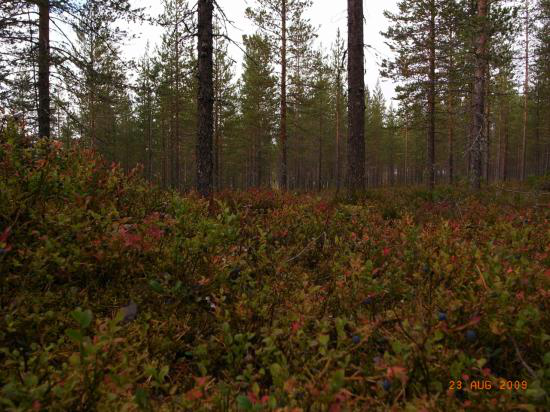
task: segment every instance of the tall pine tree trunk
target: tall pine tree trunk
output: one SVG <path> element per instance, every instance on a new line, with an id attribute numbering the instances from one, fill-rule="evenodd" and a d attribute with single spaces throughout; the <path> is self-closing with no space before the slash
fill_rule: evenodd
<path id="1" fill-rule="evenodd" d="M 537 86 L 537 109 L 536 113 L 535 140 L 535 146 L 537 149 L 537 155 L 535 167 L 536 172 L 537 176 L 541 176 L 543 168 L 542 167 L 542 161 L 544 153 L 544 146 L 541 144 L 540 137 L 540 86 Z"/>
<path id="2" fill-rule="evenodd" d="M 38 62 L 39 69 L 38 78 L 38 93 L 39 97 L 38 108 L 38 115 L 39 137 L 44 138 L 50 138 L 50 47 L 49 40 L 50 4 L 49 0 L 40 0 L 38 4 L 39 8 L 39 31 Z"/>
<path id="3" fill-rule="evenodd" d="M 281 26 L 281 79 L 280 124 L 280 142 L 282 151 L 280 185 L 281 189 L 286 190 L 288 186 L 288 173 L 287 150 L 287 78 L 287 8 L 287 0 L 282 0 Z"/>
<path id="4" fill-rule="evenodd" d="M 430 5 L 429 43 L 429 52 L 428 107 L 428 124 L 427 147 L 428 189 L 433 190 L 435 183 L 435 85 L 436 81 L 435 76 L 435 43 L 436 39 L 435 28 L 435 15 L 436 11 L 435 1 L 431 0 Z"/>
<path id="5" fill-rule="evenodd" d="M 489 183 L 491 178 L 490 174 L 491 154 L 491 137 L 490 133 L 491 129 L 491 112 L 490 85 L 490 74 L 488 69 L 488 76 L 486 80 L 486 96 L 485 94 L 486 102 L 485 108 L 484 137 L 484 168 L 483 173 L 485 181 Z"/>
<path id="6" fill-rule="evenodd" d="M 528 95 L 529 85 L 528 81 L 529 71 L 529 1 L 525 0 L 526 13 L 525 24 L 525 67 L 524 90 L 523 126 L 523 132 L 520 163 L 520 181 L 524 182 L 526 171 L 526 157 L 527 135 L 528 111 Z"/>
<path id="7" fill-rule="evenodd" d="M 364 72 L 364 46 L 363 23 L 363 4 L 362 0 L 348 0 L 348 108 L 349 112 L 347 184 L 350 194 L 365 189 L 365 141 L 364 137 L 365 121 L 365 95 Z"/>
<path id="8" fill-rule="evenodd" d="M 323 111 L 321 110 L 319 114 L 319 125 L 318 148 L 318 161 L 317 170 L 317 191 L 321 192 L 322 186 L 321 180 L 322 178 L 322 164 L 323 160 L 322 155 L 322 143 L 323 121 Z"/>
<path id="9" fill-rule="evenodd" d="M 153 172 L 152 157 L 152 120 L 151 93 L 149 90 L 147 97 L 148 124 L 147 143 L 147 177 L 150 183 L 152 181 Z"/>
<path id="10" fill-rule="evenodd" d="M 476 40 L 475 67 L 473 105 L 473 119 L 471 143 L 471 162 L 470 185 L 472 189 L 479 190 L 481 187 L 482 165 L 482 147 L 484 127 L 485 103 L 486 56 L 486 52 L 487 34 L 486 30 L 487 6 L 487 0 L 478 0 L 477 5 L 477 15 L 480 25 Z"/>
<path id="11" fill-rule="evenodd" d="M 175 58 L 175 82 L 176 86 L 175 107 L 174 106 L 175 114 L 175 128 L 174 167 L 173 174 L 175 179 L 174 184 L 175 188 L 179 191 L 181 188 L 180 178 L 181 174 L 180 157 L 181 153 L 180 144 L 181 140 L 180 131 L 180 63 L 180 57 L 179 16 L 176 11 L 175 40 L 176 53 Z"/>
<path id="12" fill-rule="evenodd" d="M 405 122 L 405 152 L 404 167 L 405 171 L 404 176 L 405 174 L 405 184 L 406 186 L 409 182 L 409 171 L 408 150 L 408 120 L 406 117 Z"/>
<path id="13" fill-rule="evenodd" d="M 455 71 L 453 55 L 454 54 L 450 53 L 449 57 L 448 100 L 447 110 L 448 120 L 448 164 L 449 184 L 453 185 L 454 181 L 454 116 L 453 93 L 452 89 L 453 87 L 454 73 Z M 453 38 L 453 33 L 451 30 L 451 38 Z"/>
<path id="14" fill-rule="evenodd" d="M 197 189 L 201 196 L 206 197 L 211 196 L 213 188 L 213 81 L 213 0 L 198 0 L 198 75 L 199 79 L 198 92 L 198 131 L 197 154 Z"/>
<path id="15" fill-rule="evenodd" d="M 341 130 L 340 125 L 341 121 L 340 116 L 341 89 L 341 77 L 340 68 L 338 68 L 337 77 L 336 105 L 336 187 L 337 193 L 340 189 L 341 179 L 341 158 L 340 154 L 341 136 Z"/>
<path id="16" fill-rule="evenodd" d="M 453 185 L 454 179 L 454 127 L 453 98 L 450 92 L 448 103 L 448 165 L 449 183 Z"/>

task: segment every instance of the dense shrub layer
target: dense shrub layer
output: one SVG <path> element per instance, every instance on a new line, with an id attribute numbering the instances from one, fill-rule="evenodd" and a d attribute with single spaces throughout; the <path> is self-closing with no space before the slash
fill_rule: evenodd
<path id="1" fill-rule="evenodd" d="M 63 149 L 59 143 L 41 143 L 26 149 L 4 136 L 0 150 L 0 410 L 216 410 L 352 411 L 357 410 L 543 410 L 549 403 L 550 367 L 550 196 L 491 188 L 474 197 L 462 190 L 441 189 L 434 193 L 409 189 L 372 191 L 353 203 L 329 198 L 262 191 L 221 194 L 212 202 L 158 190 L 142 182 L 136 174 L 126 177 L 117 166 L 108 167 L 91 152 Z M 126 323 L 120 308 L 132 300 L 138 305 L 137 319 Z M 512 388 L 499 389 L 503 380 L 512 382 Z M 477 390 L 477 383 L 492 388 Z"/>

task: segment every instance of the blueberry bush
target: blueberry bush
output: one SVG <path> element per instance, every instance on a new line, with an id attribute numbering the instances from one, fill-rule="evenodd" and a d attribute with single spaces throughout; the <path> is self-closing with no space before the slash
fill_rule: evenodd
<path id="1" fill-rule="evenodd" d="M 528 192 L 508 187 L 488 187 L 477 195 L 460 188 L 440 188 L 431 193 L 417 188 L 371 190 L 354 200 L 327 195 L 295 194 L 263 190 L 219 193 L 212 201 L 162 190 L 141 180 L 139 169 L 126 176 L 117 165 L 108 165 L 91 151 L 64 148 L 58 141 L 22 145 L 15 134 L 5 133 L 0 143 L 0 411 L 105 411 L 350 411 L 361 410 L 432 411 L 547 410 L 550 398 L 550 196 L 540 188 L 545 182 L 534 182 Z M 122 309 L 131 301 L 137 304 L 137 315 L 132 321 Z"/>

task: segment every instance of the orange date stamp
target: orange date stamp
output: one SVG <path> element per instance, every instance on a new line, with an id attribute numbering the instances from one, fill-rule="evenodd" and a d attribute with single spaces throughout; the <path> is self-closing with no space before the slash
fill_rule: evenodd
<path id="1" fill-rule="evenodd" d="M 496 383 L 490 380 L 473 380 L 468 382 L 460 380 L 449 380 L 449 391 L 461 390 L 468 389 L 472 391 L 488 390 L 507 391 L 525 391 L 528 387 L 528 382 L 525 380 L 515 380 L 499 379 Z"/>

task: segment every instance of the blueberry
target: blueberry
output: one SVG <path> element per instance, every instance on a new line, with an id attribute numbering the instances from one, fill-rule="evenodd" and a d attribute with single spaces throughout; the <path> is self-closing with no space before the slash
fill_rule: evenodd
<path id="1" fill-rule="evenodd" d="M 353 343 L 355 344 L 359 344 L 361 340 L 360 336 L 356 335 L 355 334 L 352 338 Z"/>
<path id="2" fill-rule="evenodd" d="M 368 305 L 372 304 L 373 300 L 372 297 L 368 297 L 364 299 L 363 303 L 364 305 Z"/>
<path id="3" fill-rule="evenodd" d="M 2 255 L 8 252 L 3 248 L 0 248 L 0 255 Z"/>
<path id="4" fill-rule="evenodd" d="M 466 393 L 463 389 L 458 389 L 460 390 L 455 391 L 455 395 L 458 400 L 463 401 L 467 398 L 467 394 Z"/>
<path id="5" fill-rule="evenodd" d="M 473 342 L 477 339 L 477 335 L 475 331 L 470 329 L 471 330 L 467 330 L 466 334 L 466 338 L 468 341 Z"/>
<path id="6" fill-rule="evenodd" d="M 383 389 L 387 391 L 389 391 L 391 388 L 391 381 L 387 379 L 384 379 L 384 380 L 382 384 Z"/>
<path id="7" fill-rule="evenodd" d="M 444 312 L 440 312 L 439 311 L 438 316 L 439 321 L 446 321 L 447 319 L 446 313 Z"/>

